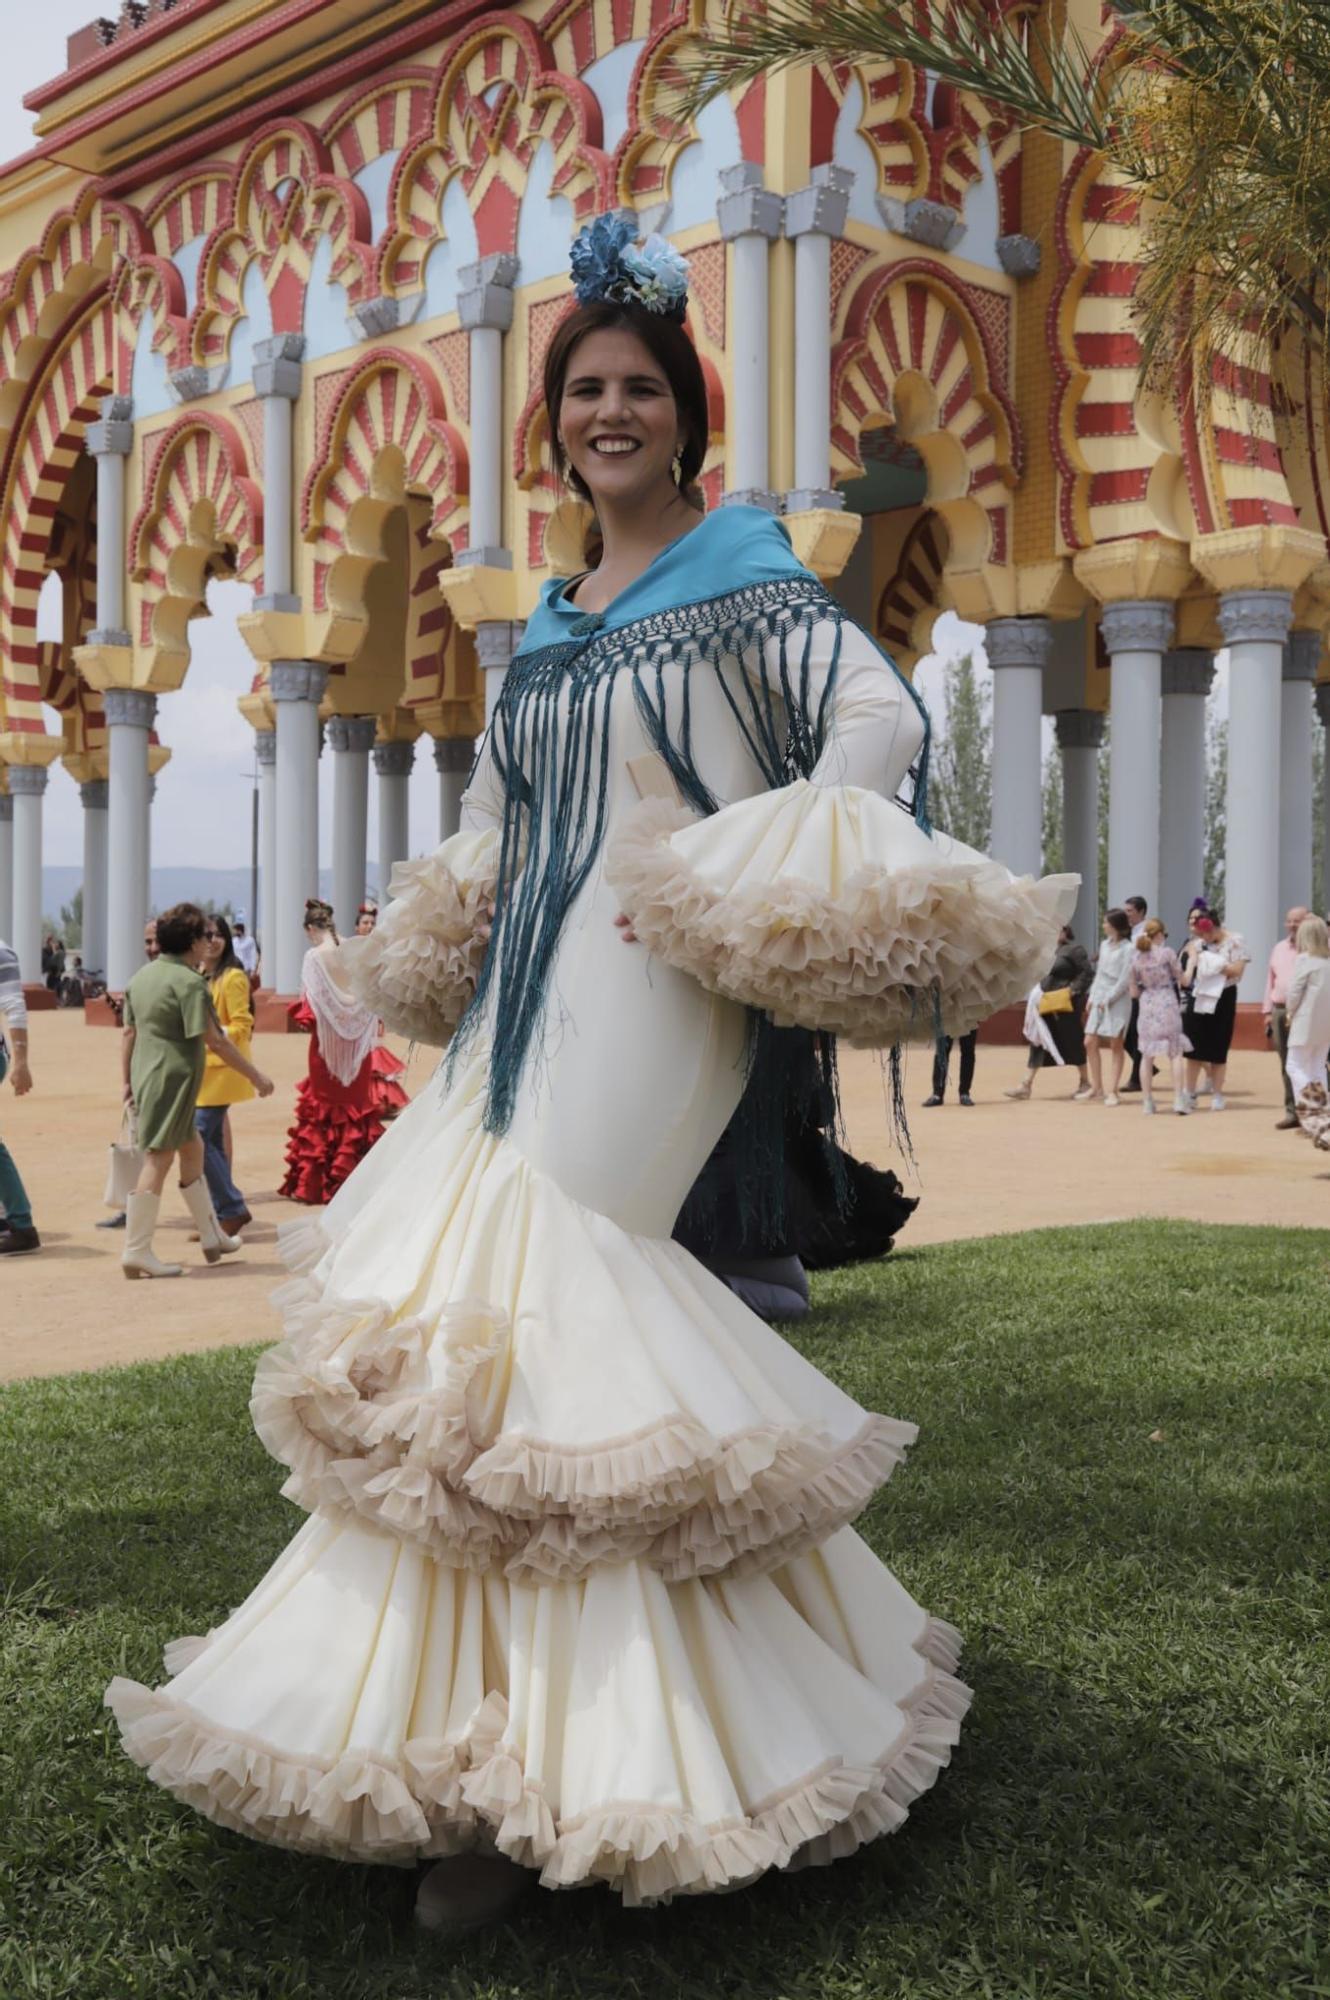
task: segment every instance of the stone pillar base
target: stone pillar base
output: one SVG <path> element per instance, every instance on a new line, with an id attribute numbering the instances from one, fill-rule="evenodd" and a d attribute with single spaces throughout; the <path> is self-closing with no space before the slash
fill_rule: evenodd
<path id="1" fill-rule="evenodd" d="M 104 995 L 86 1000 L 84 1004 L 85 1026 L 101 1028 L 119 1028 L 122 1024 L 120 1019 L 108 998 Z"/>
<path id="2" fill-rule="evenodd" d="M 44 983 L 24 983 L 23 993 L 26 1006 L 29 1012 L 35 1012 L 55 1010 L 57 1006 L 57 997 Z"/>
<path id="3" fill-rule="evenodd" d="M 301 1033 L 290 1020 L 288 1010 L 299 996 L 295 994 L 283 995 L 271 989 L 260 988 L 253 994 L 254 1032 L 284 1034 Z"/>

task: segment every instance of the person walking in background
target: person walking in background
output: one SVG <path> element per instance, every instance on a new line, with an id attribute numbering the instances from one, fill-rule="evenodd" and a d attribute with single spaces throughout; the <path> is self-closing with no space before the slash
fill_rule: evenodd
<path id="1" fill-rule="evenodd" d="M 0 942 L 0 1084 L 8 1074 L 15 1095 L 22 1098 L 33 1088 L 28 1056 L 28 1018 L 17 954 L 5 940 Z M 30 1200 L 15 1163 L 5 1143 L 0 1138 L 0 1208 L 4 1209 L 0 1226 L 0 1255 L 24 1254 L 41 1249 L 40 1237 L 34 1223 Z"/>
<path id="2" fill-rule="evenodd" d="M 1140 1054 L 1138 1044 L 1138 1004 L 1133 1003 L 1124 1040 L 1124 1048 L 1131 1065 L 1129 1077 L 1123 1088 L 1124 1092 L 1139 1092 L 1141 1088 L 1140 1077 Z M 1141 934 L 1148 912 L 1147 900 L 1137 894 L 1124 899 L 1121 906 L 1130 920 L 1132 943 Z"/>
<path id="3" fill-rule="evenodd" d="M 305 907 L 305 927 L 310 946 L 303 961 L 301 998 L 288 1009 L 293 1024 L 311 1033 L 308 1074 L 298 1087 L 295 1120 L 289 1131 L 282 1196 L 310 1205 L 326 1204 L 408 1101 L 398 1078 L 404 1066 L 380 1041 L 381 1023 L 342 985 L 336 955 L 337 938 L 331 906 L 321 899 L 309 899 Z"/>
<path id="4" fill-rule="evenodd" d="M 238 910 L 235 915 L 232 931 L 232 945 L 237 961 L 249 980 L 252 990 L 259 982 L 260 949 L 256 941 L 248 934 L 246 911 Z"/>
<path id="5" fill-rule="evenodd" d="M 976 1064 L 977 1028 L 960 1037 L 959 1080 L 959 1104 L 964 1107 L 973 1108 L 972 1087 Z M 932 1079 L 932 1093 L 924 1102 L 926 1108 L 938 1107 L 944 1102 L 953 1042 L 951 1036 L 940 1036 L 935 1045 Z"/>
<path id="6" fill-rule="evenodd" d="M 1194 1109 L 1201 1068 L 1209 1067 L 1213 1092 L 1211 1111 L 1225 1110 L 1224 1088 L 1227 1062 L 1236 1020 L 1238 983 L 1251 958 L 1242 936 L 1226 929 L 1213 913 L 1197 915 L 1194 936 L 1185 947 L 1180 961 L 1180 980 L 1184 995 L 1183 1028 L 1189 1047 L 1186 1058 L 1186 1089 L 1189 1109 Z"/>
<path id="7" fill-rule="evenodd" d="M 1064 925 L 1059 934 L 1058 948 L 1052 966 L 1028 1001 L 1025 1034 L 1031 1046 L 1024 1083 L 1003 1092 L 1008 1099 L 1029 1099 L 1035 1075 L 1041 1067 L 1075 1065 L 1079 1073 L 1078 1097 L 1090 1091 L 1081 1003 L 1091 983 L 1092 974 L 1087 952 L 1075 939 L 1070 925 Z"/>
<path id="8" fill-rule="evenodd" d="M 378 904 L 368 900 L 359 905 L 356 923 L 356 936 L 366 936 L 372 933 L 377 925 L 379 913 Z"/>
<path id="9" fill-rule="evenodd" d="M 1319 1146 L 1324 1128 L 1327 1103 L 1327 1064 L 1330 1060 L 1330 932 L 1324 919 L 1311 914 L 1304 916 L 1295 935 L 1296 955 L 1286 992 L 1287 1028 L 1285 1070 L 1292 1087 L 1294 1103 Z"/>
<path id="10" fill-rule="evenodd" d="M 1129 984 L 1133 949 L 1131 920 L 1124 908 L 1108 909 L 1102 923 L 1103 940 L 1095 964 L 1094 978 L 1089 990 L 1085 1035 L 1090 1082 L 1089 1091 L 1075 1094 L 1086 1101 L 1102 1099 L 1107 1106 L 1116 1106 L 1125 1058 L 1125 1035 L 1134 1010 Z M 1102 1049 L 1107 1043 L 1110 1053 L 1110 1078 L 1108 1092 L 1104 1093 Z"/>
<path id="11" fill-rule="evenodd" d="M 1312 913 L 1304 907 L 1296 905 L 1287 912 L 1285 920 L 1286 935 L 1273 947 L 1268 964 L 1262 1012 L 1266 1036 L 1271 1042 L 1279 1058 L 1284 1097 L 1284 1114 L 1277 1122 L 1276 1130 L 1296 1129 L 1299 1122 L 1295 1108 L 1296 1093 L 1290 1077 L 1287 1059 L 1288 1043 L 1287 988 L 1300 949 L 1296 941 L 1300 926 Z"/>
<path id="12" fill-rule="evenodd" d="M 1174 1082 L 1174 1112 L 1185 1116 L 1191 1107 L 1184 1085 L 1184 1061 L 1185 1043 L 1180 995 L 1181 966 L 1176 954 L 1168 947 L 1166 930 L 1159 918 L 1147 918 L 1129 949 L 1132 953 L 1129 975 L 1130 994 L 1138 1006 L 1138 1039 L 1143 1064 L 1142 1079 L 1143 1113 L 1154 1116 L 1156 1109 L 1153 1093 L 1154 1057 L 1164 1057 L 1172 1065 Z"/>
<path id="13" fill-rule="evenodd" d="M 206 921 L 196 905 L 176 905 L 157 920 L 158 958 L 135 973 L 125 993 L 123 1055 L 126 1100 L 135 1107 L 144 1162 L 136 1191 L 130 1196 L 122 1268 L 129 1279 L 181 1276 L 182 1267 L 157 1260 L 152 1241 L 171 1164 L 178 1154 L 181 1193 L 198 1230 L 205 1259 L 210 1264 L 241 1246 L 220 1230 L 204 1176 L 204 1148 L 195 1128 L 195 1108 L 208 1050 L 245 1076 L 262 1097 L 271 1094 L 273 1085 L 224 1034 L 215 1017 L 200 969 Z"/>
<path id="14" fill-rule="evenodd" d="M 144 956 L 146 961 L 153 962 L 161 955 L 158 939 L 158 919 L 150 918 L 145 922 L 143 941 Z"/>
<path id="15" fill-rule="evenodd" d="M 233 1176 L 229 1126 L 229 1106 L 252 1100 L 256 1091 L 247 1077 L 209 1049 L 195 1109 L 195 1126 L 204 1148 L 204 1172 L 220 1228 L 233 1238 L 253 1219 Z M 200 967 L 208 986 L 217 1023 L 233 1046 L 249 1059 L 254 1022 L 251 981 L 239 958 L 228 921 L 220 916 L 207 919 L 200 954 Z"/>

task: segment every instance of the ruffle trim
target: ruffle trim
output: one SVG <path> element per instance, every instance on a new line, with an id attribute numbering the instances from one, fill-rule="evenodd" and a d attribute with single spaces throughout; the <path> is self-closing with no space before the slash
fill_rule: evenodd
<path id="1" fill-rule="evenodd" d="M 287 1338 L 259 1359 L 250 1404 L 256 1431 L 271 1455 L 290 1470 L 282 1493 L 307 1511 L 340 1510 L 414 1541 L 447 1566 L 484 1570 L 501 1563 L 510 1581 L 529 1583 L 576 1580 L 599 1563 L 646 1559 L 672 1583 L 723 1571 L 740 1575 L 777 1568 L 857 1517 L 902 1459 L 917 1433 L 913 1424 L 873 1414 L 849 1440 L 837 1441 L 810 1427 L 762 1426 L 721 1438 L 682 1413 L 630 1435 L 575 1448 L 514 1433 L 488 1435 L 483 1412 L 497 1405 L 496 1374 L 507 1366 L 511 1330 L 506 1316 L 478 1299 L 453 1302 L 441 1314 L 394 1319 L 389 1306 L 325 1298 L 314 1274 L 328 1244 L 318 1223 L 301 1222 L 282 1231 L 281 1252 L 300 1274 L 275 1294 Z"/>
<path id="2" fill-rule="evenodd" d="M 708 1826 L 686 1811 L 635 1801 L 612 1802 L 580 1818 L 558 1819 L 539 1785 L 528 1783 L 519 1757 L 504 1740 L 508 1709 L 501 1694 L 489 1695 L 462 1736 L 438 1742 L 410 1741 L 394 1763 L 349 1750 L 333 1763 L 290 1757 L 258 1738 L 221 1732 L 185 1704 L 119 1677 L 105 1693 L 128 1753 L 156 1784 L 216 1823 L 260 1841 L 339 1859 L 403 1866 L 484 1843 L 539 1873 L 545 1888 L 572 1888 L 603 1881 L 633 1906 L 741 1886 L 770 1869 L 824 1865 L 901 1826 L 913 1801 L 931 1787 L 949 1760 L 972 1696 L 953 1675 L 952 1628 L 931 1622 L 917 1648 L 931 1667 L 908 1705 L 905 1730 L 877 1764 L 860 1769 L 834 1759 L 742 1818 Z"/>
<path id="3" fill-rule="evenodd" d="M 491 913 L 497 884 L 498 838 L 494 830 L 456 835 L 431 856 L 395 866 L 390 884 L 392 899 L 368 937 L 345 940 L 339 951 L 351 991 L 395 1032 L 416 1042 L 444 1047 L 474 995 L 489 939 Z"/>
<path id="4" fill-rule="evenodd" d="M 715 889 L 673 847 L 671 837 L 697 819 L 674 801 L 650 798 L 634 808 L 607 849 L 605 869 L 637 936 L 651 951 L 711 990 L 768 1014 L 775 1024 L 831 1032 L 860 1047 L 888 1047 L 899 1042 L 933 1043 L 939 1028 L 951 1036 L 967 1033 L 1000 1008 L 1022 1000 L 1047 967 L 1060 921 L 1066 878 L 1018 878 L 986 858 L 950 859 L 941 850 L 926 863 L 893 868 L 866 864 L 847 875 L 837 893 L 793 875 Z"/>

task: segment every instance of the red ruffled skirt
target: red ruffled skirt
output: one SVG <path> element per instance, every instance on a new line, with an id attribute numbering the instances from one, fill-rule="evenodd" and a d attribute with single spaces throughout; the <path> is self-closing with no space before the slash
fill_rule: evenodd
<path id="1" fill-rule="evenodd" d="M 295 1024 L 312 1032 L 308 1077 L 298 1085 L 295 1120 L 288 1134 L 285 1175 L 280 1191 L 284 1197 L 309 1205 L 326 1205 L 385 1130 L 385 1125 L 410 1102 L 398 1079 L 405 1065 L 385 1047 L 375 1047 L 349 1087 L 337 1082 L 320 1055 L 313 1013 L 302 1000 L 288 1011 Z"/>

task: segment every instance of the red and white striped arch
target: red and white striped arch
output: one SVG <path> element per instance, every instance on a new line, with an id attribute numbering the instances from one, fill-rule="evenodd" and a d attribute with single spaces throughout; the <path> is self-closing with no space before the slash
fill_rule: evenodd
<path id="1" fill-rule="evenodd" d="M 159 607 L 174 599 L 169 620 L 172 634 L 178 636 L 205 600 L 209 569 L 222 557 L 238 580 L 262 590 L 263 505 L 261 488 L 251 473 L 243 431 L 224 417 L 192 411 L 149 443 L 143 502 L 132 524 L 128 541 L 130 574 L 138 586 L 137 617 L 139 644 L 150 647 L 159 638 Z M 186 548 L 200 559 L 182 565 L 173 559 Z"/>

